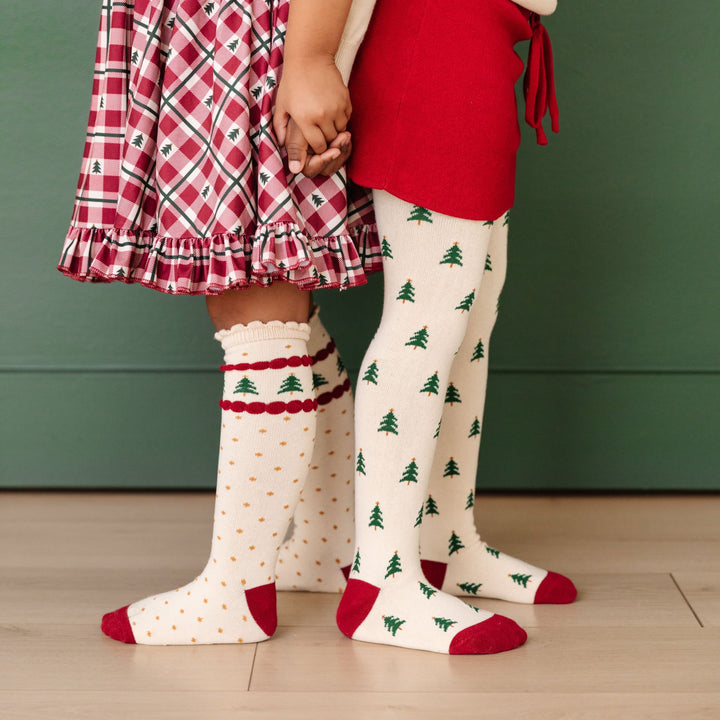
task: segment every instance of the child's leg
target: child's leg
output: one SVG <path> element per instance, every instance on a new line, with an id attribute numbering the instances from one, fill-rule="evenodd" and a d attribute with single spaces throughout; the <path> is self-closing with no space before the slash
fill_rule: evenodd
<path id="1" fill-rule="evenodd" d="M 361 378 L 370 379 L 359 383 L 356 401 L 356 550 L 350 579 L 338 610 L 338 625 L 345 634 L 359 640 L 448 653 L 487 653 L 510 649 L 523 643 L 527 636 L 512 620 L 477 610 L 427 584 L 419 566 L 419 526 L 444 510 L 427 491 L 435 447 L 436 430 L 441 416 L 452 359 L 465 335 L 468 313 L 461 308 L 479 291 L 490 233 L 481 223 L 452 218 L 412 206 L 384 192 L 373 192 L 379 230 L 385 237 L 385 295 L 382 321 L 364 359 Z M 449 542 L 463 542 L 459 536 Z"/>
<path id="2" fill-rule="evenodd" d="M 313 449 L 317 403 L 312 385 L 311 361 L 307 349 L 309 325 L 291 321 L 253 322 L 220 330 L 216 335 L 225 350 L 224 383 L 217 489 L 211 552 L 207 565 L 197 578 L 187 586 L 143 599 L 104 617 L 102 630 L 115 639 L 142 644 L 195 644 L 255 642 L 267 639 L 277 628 L 274 571 L 278 551 L 291 519 L 308 470 Z M 217 299 L 207 303 L 217 327 L 224 327 L 235 318 L 244 318 L 247 308 L 235 313 L 225 302 Z M 246 291 L 249 308 L 261 290 Z M 269 308 L 277 293 L 265 291 Z"/>
<path id="3" fill-rule="evenodd" d="M 294 531 L 292 537 L 281 549 L 276 568 L 278 590 L 296 590 L 330 592 L 343 592 L 353 555 L 354 516 L 353 459 L 353 401 L 349 378 L 332 339 L 323 326 L 317 307 L 309 320 L 311 333 L 307 348 L 312 360 L 313 381 L 318 401 L 316 439 L 307 480 L 294 516 Z"/>
<path id="4" fill-rule="evenodd" d="M 421 553 L 423 571 L 430 582 L 449 593 L 501 599 L 527 603 L 571 603 L 576 595 L 575 588 L 567 578 L 531 565 L 503 553 L 482 542 L 475 528 L 473 508 L 478 457 L 488 372 L 489 339 L 496 320 L 499 298 L 505 279 L 507 260 L 507 215 L 494 222 L 481 286 L 471 310 L 466 337 L 452 365 L 450 380 L 461 396 L 461 402 L 445 403 L 430 483 L 430 493 L 442 511 L 422 524 Z M 462 539 L 462 547 L 453 548 L 447 544 L 453 533 Z"/>

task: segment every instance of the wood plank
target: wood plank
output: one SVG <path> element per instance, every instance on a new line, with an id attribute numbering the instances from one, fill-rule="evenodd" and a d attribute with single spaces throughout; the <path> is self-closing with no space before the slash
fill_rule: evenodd
<path id="1" fill-rule="evenodd" d="M 673 576 L 685 598 L 697 615 L 701 623 L 706 627 L 720 627 L 720 572 L 708 570 L 707 572 L 674 572 Z"/>

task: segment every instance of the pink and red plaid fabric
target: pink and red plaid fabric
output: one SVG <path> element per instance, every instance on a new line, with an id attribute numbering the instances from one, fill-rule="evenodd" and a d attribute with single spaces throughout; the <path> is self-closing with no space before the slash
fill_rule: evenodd
<path id="1" fill-rule="evenodd" d="M 171 294 L 212 294 L 251 283 L 266 285 L 278 279 L 309 289 L 363 285 L 366 273 L 382 269 L 381 255 L 369 193 L 346 180 L 344 170 L 332 177 L 311 179 L 290 174 L 272 133 L 272 110 L 283 59 L 283 47 L 290 0 L 242 0 L 238 2 L 201 2 L 197 0 L 103 0 L 88 130 L 73 216 L 58 269 L 78 280 L 135 282 Z"/>

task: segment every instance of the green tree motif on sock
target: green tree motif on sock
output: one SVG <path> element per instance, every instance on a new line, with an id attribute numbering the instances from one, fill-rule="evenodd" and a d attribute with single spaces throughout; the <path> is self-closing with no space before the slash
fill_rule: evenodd
<path id="1" fill-rule="evenodd" d="M 507 226 L 509 224 L 510 218 L 510 211 L 509 211 L 505 214 L 504 218 L 503 227 Z"/>
<path id="2" fill-rule="evenodd" d="M 426 584 L 421 581 L 418 581 L 422 592 L 425 597 L 429 599 L 433 595 L 437 593 L 437 590 Z"/>
<path id="3" fill-rule="evenodd" d="M 476 436 L 480 435 L 481 429 L 480 421 L 476 415 L 475 418 L 471 426 L 468 438 L 472 438 Z"/>
<path id="4" fill-rule="evenodd" d="M 462 259 L 462 251 L 457 242 L 456 242 L 445 252 L 442 259 L 439 264 L 448 264 L 452 268 L 454 265 L 463 266 Z"/>
<path id="5" fill-rule="evenodd" d="M 429 396 L 433 394 L 438 395 L 439 383 L 438 371 L 435 371 L 433 375 L 429 376 L 426 381 L 422 388 L 420 389 L 420 393 L 424 393 L 427 392 Z"/>
<path id="6" fill-rule="evenodd" d="M 398 436 L 398 426 L 397 419 L 392 408 L 387 414 L 383 416 L 377 432 L 385 432 L 387 437 L 390 433 Z"/>
<path id="7" fill-rule="evenodd" d="M 462 403 L 461 398 L 459 392 L 452 382 L 450 382 L 447 387 L 444 401 L 447 405 L 448 402 L 451 406 L 455 403 Z"/>
<path id="8" fill-rule="evenodd" d="M 492 272 L 492 260 L 490 255 L 489 252 L 486 256 L 484 270 Z"/>
<path id="9" fill-rule="evenodd" d="M 399 482 L 407 482 L 408 486 L 409 486 L 411 482 L 417 483 L 418 466 L 416 463 L 415 458 L 412 458 L 410 462 L 405 468 L 402 476 Z"/>
<path id="10" fill-rule="evenodd" d="M 458 622 L 447 618 L 437 617 L 433 617 L 433 620 L 436 626 L 440 628 L 445 632 L 453 625 Z"/>
<path id="11" fill-rule="evenodd" d="M 369 385 L 370 383 L 377 385 L 378 370 L 377 361 L 378 360 L 374 360 L 367 368 L 361 380 L 364 381 Z"/>
<path id="12" fill-rule="evenodd" d="M 446 464 L 444 470 L 443 477 L 449 477 L 458 476 L 460 473 L 458 463 L 451 456 Z"/>
<path id="13" fill-rule="evenodd" d="M 384 236 L 381 243 L 381 254 L 383 258 L 393 259 L 391 247 L 385 236 Z"/>
<path id="14" fill-rule="evenodd" d="M 406 621 L 398 618 L 394 616 L 382 616 L 385 628 L 395 637 L 398 630 L 402 629 L 401 627 Z"/>
<path id="15" fill-rule="evenodd" d="M 438 507 L 436 501 L 432 497 L 432 495 L 429 495 L 427 500 L 425 504 L 425 516 L 432 515 L 439 515 Z"/>
<path id="16" fill-rule="evenodd" d="M 442 420 L 442 418 L 441 418 L 438 423 L 436 430 L 433 436 L 433 440 L 434 439 L 438 438 L 440 432 Z"/>
<path id="17" fill-rule="evenodd" d="M 451 557 L 453 553 L 458 553 L 460 549 L 466 548 L 458 536 L 453 530 L 448 544 L 449 550 L 449 554 Z"/>
<path id="18" fill-rule="evenodd" d="M 416 520 L 413 527 L 417 527 L 422 524 L 423 512 L 424 508 L 424 504 L 421 504 Z"/>
<path id="19" fill-rule="evenodd" d="M 475 346 L 471 359 L 471 362 L 485 358 L 484 357 L 484 346 L 481 338 Z"/>
<path id="20" fill-rule="evenodd" d="M 494 226 L 494 221 L 484 221 L 483 223 L 483 227 L 490 227 Z"/>
<path id="21" fill-rule="evenodd" d="M 422 326 L 424 327 L 414 333 L 409 340 L 405 344 L 405 346 L 410 346 L 414 349 L 419 348 L 423 349 L 427 349 L 427 343 L 429 335 L 427 328 L 427 326 Z"/>
<path id="22" fill-rule="evenodd" d="M 473 289 L 472 292 L 465 296 L 461 302 L 454 308 L 457 310 L 461 310 L 461 312 L 469 311 L 474 303 L 475 297 L 475 289 Z"/>
<path id="23" fill-rule="evenodd" d="M 340 356 L 338 355 L 336 363 L 337 368 L 338 376 L 341 376 L 345 370 L 345 367 L 343 362 Z"/>
<path id="24" fill-rule="evenodd" d="M 410 215 L 407 219 L 408 222 L 413 221 L 417 221 L 418 225 L 422 222 L 427 222 L 432 224 L 432 212 L 425 208 L 415 205 L 414 205 Z"/>
<path id="25" fill-rule="evenodd" d="M 360 565 L 361 557 L 358 549 L 356 552 L 356 554 L 352 568 L 352 572 L 359 572 L 360 568 Z"/>
<path id="26" fill-rule="evenodd" d="M 379 528 L 380 529 L 384 529 L 382 513 L 379 503 L 377 501 L 371 512 L 370 517 L 370 521 L 368 527 L 373 527 L 375 531 Z"/>
<path id="27" fill-rule="evenodd" d="M 291 373 L 282 383 L 278 394 L 289 393 L 291 394 L 295 392 L 302 392 L 303 388 L 300 382 L 294 374 L 295 373 Z"/>
<path id="28" fill-rule="evenodd" d="M 322 385 L 329 384 L 322 374 L 317 373 L 313 373 L 312 376 L 313 389 L 316 389 Z"/>
<path id="29" fill-rule="evenodd" d="M 457 583 L 457 585 L 464 593 L 469 594 L 477 595 L 478 591 L 482 584 L 480 583 L 462 582 L 464 583 Z"/>
<path id="30" fill-rule="evenodd" d="M 486 552 L 496 558 L 499 559 L 500 551 L 497 550 L 488 546 L 486 548 Z"/>
<path id="31" fill-rule="evenodd" d="M 519 585 L 522 585 L 522 587 L 527 588 L 527 584 L 530 580 L 531 576 L 530 574 L 525 574 L 518 573 L 514 574 L 510 574 L 509 577 L 511 577 L 513 581 Z"/>
<path id="32" fill-rule="evenodd" d="M 474 491 L 471 490 L 468 495 L 466 503 L 465 510 L 472 509 L 474 506 Z"/>
<path id="33" fill-rule="evenodd" d="M 366 475 L 365 460 L 363 454 L 362 449 L 360 449 L 357 457 L 356 470 L 358 474 Z"/>
<path id="34" fill-rule="evenodd" d="M 395 300 L 400 300 L 404 305 L 405 301 L 415 303 L 415 289 L 410 278 L 406 283 L 402 286 Z"/>
<path id="35" fill-rule="evenodd" d="M 398 574 L 402 572 L 401 561 L 396 550 L 393 555 L 390 559 L 387 566 L 386 570 L 385 579 L 392 577 L 394 578 L 395 574 Z"/>
<path id="36" fill-rule="evenodd" d="M 236 385 L 234 392 L 234 394 L 238 394 L 242 393 L 243 395 L 248 394 L 259 395 L 257 388 L 252 380 L 250 380 L 247 376 L 243 376 L 243 377 Z"/>

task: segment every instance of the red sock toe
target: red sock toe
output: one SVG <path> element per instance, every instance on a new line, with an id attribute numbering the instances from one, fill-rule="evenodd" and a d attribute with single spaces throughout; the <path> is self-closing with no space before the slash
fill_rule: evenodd
<path id="1" fill-rule="evenodd" d="M 566 577 L 560 574 L 552 572 L 549 572 L 539 586 L 534 600 L 534 604 L 564 604 L 571 603 L 577 598 L 577 591 L 573 583 Z"/>
<path id="2" fill-rule="evenodd" d="M 113 612 L 104 615 L 102 620 L 101 627 L 102 632 L 111 638 L 125 643 L 136 644 L 132 631 L 128 617 L 127 611 L 128 605 Z"/>
<path id="3" fill-rule="evenodd" d="M 497 653 L 513 649 L 525 643 L 527 636 L 526 632 L 512 620 L 500 615 L 494 615 L 484 621 L 460 631 L 453 639 L 449 649 L 449 654 L 486 654 Z"/>

